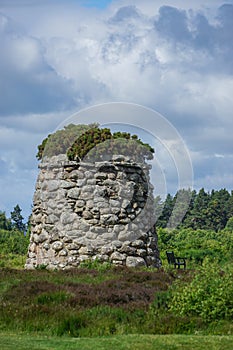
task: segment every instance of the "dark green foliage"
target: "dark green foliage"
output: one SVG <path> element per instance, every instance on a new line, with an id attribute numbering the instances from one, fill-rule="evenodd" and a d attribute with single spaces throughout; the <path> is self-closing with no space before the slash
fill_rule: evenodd
<path id="1" fill-rule="evenodd" d="M 230 195 L 227 190 L 223 189 L 216 191 L 212 190 L 211 194 L 210 195 L 210 199 L 208 204 L 207 211 L 206 225 L 211 229 L 218 231 L 224 228 L 226 225 L 228 217 L 228 210 L 227 206 L 230 196 Z"/>
<path id="2" fill-rule="evenodd" d="M 190 214 L 191 218 L 192 218 L 191 223 L 191 227 L 195 229 L 204 229 L 206 228 L 207 210 L 210 199 L 210 195 L 209 194 L 205 192 L 204 188 L 202 188 L 199 192 L 194 200 L 193 207 L 193 208 Z"/>
<path id="3" fill-rule="evenodd" d="M 22 232 L 24 232 L 26 228 L 26 226 L 23 222 L 23 216 L 21 214 L 22 209 L 21 209 L 19 205 L 17 204 L 14 208 L 12 212 L 11 213 L 11 219 L 13 222 L 13 227 Z"/>
<path id="4" fill-rule="evenodd" d="M 188 215 L 188 211 L 189 211 L 192 204 L 191 202 L 193 194 L 190 190 L 185 190 L 184 189 L 177 191 L 177 192 L 174 198 L 171 203 L 172 203 L 171 207 L 172 211 L 171 215 L 168 220 L 167 227 L 171 228 L 176 227 L 183 221 L 184 221 L 185 215 Z"/>
<path id="5" fill-rule="evenodd" d="M 80 160 L 84 158 L 90 151 L 93 148 L 98 144 L 99 144 L 107 140 L 111 139 L 112 135 L 110 131 L 111 130 L 106 128 L 104 129 L 94 128 L 87 131 L 77 138 L 67 152 L 68 158 L 71 160 Z"/>
<path id="6" fill-rule="evenodd" d="M 191 228 L 195 230 L 201 229 L 219 231 L 225 227 L 229 218 L 233 215 L 233 193 L 230 194 L 225 188 L 218 191 L 213 190 L 209 193 L 202 188 L 199 192 L 187 190 L 179 190 L 174 197 L 168 194 L 164 203 L 160 202 L 156 199 L 155 203 L 156 211 L 160 210 L 161 214 L 156 223 L 157 227 L 167 228 L 171 227 L 186 228 Z M 181 217 L 187 203 L 190 203 L 183 218 Z M 176 222 L 180 224 L 176 226 Z"/>
<path id="7" fill-rule="evenodd" d="M 129 133 L 123 132 L 116 132 L 112 134 L 110 130 L 106 128 L 102 129 L 98 128 L 92 128 L 81 135 L 73 144 L 69 149 L 67 153 L 69 160 L 74 160 L 79 161 L 84 158 L 89 161 L 104 160 L 110 160 L 113 154 L 119 154 L 129 156 L 135 160 L 143 162 L 147 159 L 152 159 L 153 157 L 154 149 L 147 144 L 143 143 L 140 139 L 136 138 L 134 134 L 132 137 Z"/>
<path id="8" fill-rule="evenodd" d="M 57 131 L 53 134 L 48 135 L 48 137 L 44 139 L 40 145 L 39 144 L 38 149 L 37 157 L 40 161 L 44 155 L 50 157 L 56 155 L 62 154 L 66 154 L 67 150 L 69 149 L 75 140 L 88 130 L 92 128 L 94 128 L 98 126 L 98 124 L 91 124 L 87 125 L 83 124 L 78 125 L 70 124 L 69 125 L 64 127 L 64 129 L 60 130 Z"/>
<path id="9" fill-rule="evenodd" d="M 227 214 L 228 218 L 233 217 L 233 191 L 231 191 L 231 193 L 226 206 L 227 206 Z"/>
<path id="10" fill-rule="evenodd" d="M 225 229 L 228 231 L 229 231 L 233 232 L 233 217 L 230 217 L 228 221 L 227 222 Z"/>
<path id="11" fill-rule="evenodd" d="M 14 230 L 9 231 L 5 230 L 0 230 L 0 254 L 17 254 L 22 255 L 26 254 L 29 242 L 29 239 L 20 231 L 14 229 Z"/>
<path id="12" fill-rule="evenodd" d="M 9 219 L 7 219 L 5 212 L 0 211 L 0 229 L 7 230 L 11 230 L 12 226 L 11 220 Z"/>
<path id="13" fill-rule="evenodd" d="M 174 205 L 174 201 L 173 197 L 169 194 L 168 194 L 164 203 L 160 203 L 161 208 L 162 206 L 162 212 L 156 223 L 157 227 L 161 227 L 164 228 L 167 226 L 169 219 L 171 216 Z M 156 209 L 161 211 L 161 209 Z"/>
<path id="14" fill-rule="evenodd" d="M 44 139 L 41 145 L 38 146 L 37 158 L 40 160 L 44 156 L 50 156 L 67 153 L 69 160 L 80 160 L 87 156 L 91 159 L 102 159 L 104 155 L 108 157 L 109 155 L 116 154 L 131 155 L 137 159 L 144 160 L 153 158 L 152 153 L 154 153 L 154 149 L 147 144 L 142 142 L 136 135 L 131 135 L 125 132 L 121 132 L 111 133 L 110 129 L 104 128 L 102 129 L 98 128 L 98 124 L 78 125 L 71 124 L 58 131 Z"/>

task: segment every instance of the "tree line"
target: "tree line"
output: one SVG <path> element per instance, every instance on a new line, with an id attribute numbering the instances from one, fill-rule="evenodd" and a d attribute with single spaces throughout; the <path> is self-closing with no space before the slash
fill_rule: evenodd
<path id="1" fill-rule="evenodd" d="M 24 219 L 21 213 L 23 211 L 22 210 L 18 204 L 17 204 L 11 213 L 10 219 L 6 217 L 6 213 L 2 211 L 0 211 L 0 230 L 5 230 L 10 231 L 15 230 L 19 231 L 23 233 L 26 231 L 28 225 L 24 223 Z"/>
<path id="2" fill-rule="evenodd" d="M 27 224 L 24 223 L 24 219 L 21 213 L 22 211 L 18 203 L 14 208 L 9 219 L 4 212 L 0 210 L 0 267 L 5 267 L 5 261 L 7 255 L 11 260 L 14 259 L 14 256 L 25 255 L 28 247 L 29 242 L 30 226 L 29 219 Z"/>
<path id="3" fill-rule="evenodd" d="M 200 229 L 207 230 L 213 230 L 217 232 L 227 227 L 229 228 L 233 228 L 233 191 L 229 192 L 226 189 L 214 190 L 207 192 L 203 188 L 198 191 L 194 190 L 180 190 L 173 196 L 168 194 L 163 202 L 158 195 L 155 199 L 155 205 L 157 216 L 156 226 L 159 228 L 168 228 L 171 224 L 172 220 L 179 222 L 178 229 L 189 228 L 196 230 Z M 182 219 L 179 219 L 185 203 L 189 203 L 188 207 Z"/>

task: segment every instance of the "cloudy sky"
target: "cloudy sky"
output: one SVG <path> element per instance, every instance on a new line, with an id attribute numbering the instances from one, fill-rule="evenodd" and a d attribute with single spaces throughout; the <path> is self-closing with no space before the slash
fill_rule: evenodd
<path id="1" fill-rule="evenodd" d="M 195 190 L 203 187 L 207 190 L 225 188 L 229 190 L 233 188 L 233 52 L 233 1 L 211 0 L 166 0 L 120 0 L 115 1 L 101 0 L 97 1 L 65 0 L 0 0 L 0 189 L 0 209 L 9 213 L 17 203 L 22 207 L 24 216 L 29 215 L 36 178 L 38 173 L 36 155 L 38 145 L 47 134 L 52 132 L 72 114 L 82 109 L 98 104 L 112 102 L 124 102 L 135 103 L 157 111 L 173 126 L 187 146 L 192 161 Z M 152 121 L 145 120 L 145 129 L 150 130 Z"/>

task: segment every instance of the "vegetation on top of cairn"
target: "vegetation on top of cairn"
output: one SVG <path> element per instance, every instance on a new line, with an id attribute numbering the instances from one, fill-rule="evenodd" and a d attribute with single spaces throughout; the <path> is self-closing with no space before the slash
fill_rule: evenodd
<path id="1" fill-rule="evenodd" d="M 38 151 L 36 156 L 38 160 L 41 160 L 44 155 L 49 157 L 61 154 L 65 154 L 74 141 L 84 133 L 88 130 L 92 128 L 98 127 L 98 123 L 88 124 L 89 125 L 82 124 L 76 125 L 70 124 L 52 134 L 49 134 L 42 142 L 38 147 Z"/>
<path id="2" fill-rule="evenodd" d="M 87 161 L 96 160 L 109 160 L 113 154 L 118 154 L 127 156 L 141 162 L 144 162 L 153 158 L 154 149 L 148 144 L 141 141 L 137 135 L 132 135 L 126 132 L 119 132 L 111 133 L 110 129 L 106 128 L 100 129 L 97 124 L 81 125 L 75 125 L 71 124 L 44 139 L 41 145 L 38 146 L 37 158 L 41 160 L 43 155 L 51 157 L 51 156 L 61 154 L 67 154 L 69 160 L 74 160 L 79 161 L 85 158 Z"/>
<path id="3" fill-rule="evenodd" d="M 67 153 L 69 160 L 74 160 L 79 161 L 84 158 L 88 160 L 106 160 L 111 159 L 112 154 L 118 154 L 130 157 L 138 161 L 143 161 L 148 160 L 153 158 L 154 149 L 148 144 L 144 143 L 139 139 L 137 135 L 132 135 L 126 132 L 119 132 L 111 133 L 110 129 L 106 128 L 101 129 L 97 127 L 89 130 L 82 134 L 73 144 L 70 148 Z"/>

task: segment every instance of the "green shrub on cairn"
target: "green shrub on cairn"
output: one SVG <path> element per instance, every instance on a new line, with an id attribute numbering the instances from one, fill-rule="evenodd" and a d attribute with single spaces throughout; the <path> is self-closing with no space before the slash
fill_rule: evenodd
<path id="1" fill-rule="evenodd" d="M 75 125 L 71 124 L 44 139 L 41 145 L 38 146 L 37 158 L 40 160 L 44 154 L 45 155 L 50 157 L 54 155 L 63 154 L 67 154 L 69 160 L 73 161 L 74 160 L 79 162 L 85 158 L 88 161 L 110 160 L 113 154 L 118 154 L 126 156 L 129 156 L 135 160 L 140 162 L 144 162 L 153 158 L 154 149 L 148 144 L 141 141 L 137 135 L 132 135 L 126 132 L 119 132 L 111 133 L 110 129 L 106 128 L 100 129 L 97 124 L 81 125 Z"/>

